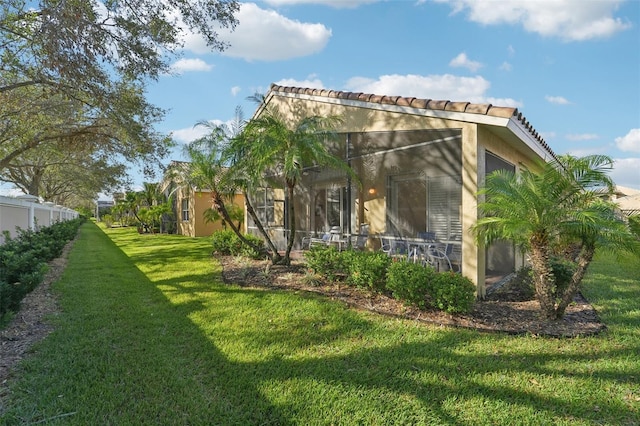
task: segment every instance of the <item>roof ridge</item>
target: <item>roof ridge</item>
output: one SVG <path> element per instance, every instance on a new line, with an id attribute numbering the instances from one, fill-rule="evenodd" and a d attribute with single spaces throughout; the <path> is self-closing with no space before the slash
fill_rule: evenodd
<path id="1" fill-rule="evenodd" d="M 555 157 L 553 151 L 536 130 L 516 107 L 496 106 L 490 103 L 484 104 L 465 102 L 453 102 L 449 100 L 442 100 L 424 99 L 412 97 L 394 96 L 359 93 L 289 86 L 283 86 L 272 83 L 269 90 L 300 94 L 366 102 L 403 106 L 420 109 L 439 110 L 443 111 L 476 114 L 501 118 L 514 119 L 520 122 L 527 131 L 545 150 Z"/>

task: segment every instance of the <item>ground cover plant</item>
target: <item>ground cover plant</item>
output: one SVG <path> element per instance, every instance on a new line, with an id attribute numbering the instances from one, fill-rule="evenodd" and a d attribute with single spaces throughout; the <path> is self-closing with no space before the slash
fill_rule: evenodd
<path id="1" fill-rule="evenodd" d="M 33 230 L 19 230 L 17 235 L 12 239 L 7 231 L 4 237 L 4 241 L 0 248 L 0 329 L 12 318 L 15 312 L 19 309 L 21 300 L 41 282 L 47 269 L 46 263 L 59 256 L 66 243 L 74 238 L 83 219 L 76 219 L 71 221 L 60 222 L 37 231 Z"/>
<path id="2" fill-rule="evenodd" d="M 599 252 L 584 282 L 584 291 L 608 325 L 608 331 L 589 338 L 562 339 L 507 335 L 427 325 L 350 309 L 344 303 L 303 292 L 248 288 L 221 283 L 219 263 L 210 257 L 210 241 L 170 235 L 141 235 L 131 228 L 101 229 L 89 222 L 74 245 L 63 277 L 54 287 L 63 311 L 52 320 L 57 330 L 34 349 L 1 390 L 0 424 L 96 424 L 371 424 L 490 424 L 631 425 L 640 422 L 639 366 L 636 358 L 640 350 L 640 265 L 635 258 L 618 259 Z"/>

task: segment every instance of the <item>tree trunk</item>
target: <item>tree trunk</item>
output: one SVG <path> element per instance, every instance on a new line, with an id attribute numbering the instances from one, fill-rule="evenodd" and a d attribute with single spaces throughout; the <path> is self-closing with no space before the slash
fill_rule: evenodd
<path id="1" fill-rule="evenodd" d="M 572 276 L 571 280 L 558 305 L 555 313 L 556 319 L 562 319 L 569 304 L 573 301 L 588 267 L 592 260 L 595 253 L 595 245 L 591 243 L 592 244 L 586 244 L 580 252 L 577 259 L 577 268 Z"/>
<path id="2" fill-rule="evenodd" d="M 259 247 L 248 241 L 232 221 L 224 203 L 220 195 L 217 191 L 214 191 L 212 195 L 213 200 L 213 204 L 216 209 L 222 216 L 224 220 L 229 224 L 233 231 L 243 243 L 257 251 L 259 253 L 266 255 L 269 259 L 273 261 L 272 255 L 263 247 Z"/>
<path id="3" fill-rule="evenodd" d="M 540 305 L 542 319 L 551 320 L 556 319 L 555 312 L 555 306 L 552 288 L 555 280 L 551 269 L 549 265 L 549 257 L 547 239 L 545 235 L 539 236 L 534 235 L 530 241 L 531 246 L 530 259 L 534 277 L 533 278 L 535 286 L 536 297 Z"/>
<path id="4" fill-rule="evenodd" d="M 273 264 L 279 263 L 282 259 L 282 257 L 275 246 L 270 237 L 264 228 L 255 211 L 251 203 L 247 192 L 243 190 L 243 195 L 245 199 L 245 203 L 248 215 L 253 219 L 254 223 L 264 238 L 267 245 L 271 251 L 270 259 Z"/>
<path id="5" fill-rule="evenodd" d="M 289 216 L 289 235 L 288 240 L 287 247 L 283 261 L 284 264 L 289 265 L 290 263 L 290 255 L 293 245 L 295 238 L 295 233 L 296 229 L 295 222 L 294 199 L 294 195 L 295 181 L 287 181 L 288 192 L 288 196 L 289 200 L 288 204 Z"/>

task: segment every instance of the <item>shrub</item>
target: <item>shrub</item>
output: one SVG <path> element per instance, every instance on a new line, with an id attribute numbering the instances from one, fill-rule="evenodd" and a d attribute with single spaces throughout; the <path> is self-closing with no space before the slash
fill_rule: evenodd
<path id="1" fill-rule="evenodd" d="M 17 310 L 23 297 L 35 288 L 42 280 L 46 271 L 46 263 L 61 255 L 63 249 L 66 243 L 75 237 L 79 227 L 85 219 L 76 219 L 71 221 L 61 222 L 37 231 L 29 230 L 19 230 L 17 237 L 11 239 L 5 233 L 5 242 L 0 248 L 0 320 L 6 319 L 12 312 Z"/>
<path id="2" fill-rule="evenodd" d="M 386 288 L 391 291 L 393 297 L 406 303 L 423 309 L 430 305 L 430 299 L 429 290 L 436 273 L 434 269 L 430 267 L 423 267 L 422 265 L 409 262 L 392 262 L 388 269 L 386 284 Z"/>
<path id="3" fill-rule="evenodd" d="M 346 259 L 350 255 L 342 254 L 348 252 L 340 252 L 334 247 L 329 247 L 315 246 L 303 254 L 308 267 L 314 273 L 325 277 L 331 281 L 344 277 L 348 271 Z"/>
<path id="4" fill-rule="evenodd" d="M 223 255 L 244 256 L 257 259 L 261 257 L 264 254 L 258 252 L 251 247 L 244 244 L 236 234 L 231 230 L 220 230 L 214 232 L 211 237 L 212 241 L 213 251 L 216 254 Z M 264 243 L 262 239 L 253 235 L 248 234 L 243 237 L 258 246 L 262 246 Z"/>
<path id="5" fill-rule="evenodd" d="M 448 313 L 465 313 L 470 311 L 475 300 L 475 287 L 470 279 L 465 277 L 460 274 L 449 271 L 447 272 L 437 273 L 431 283 L 432 284 L 429 292 L 432 299 L 433 306 Z"/>
<path id="6" fill-rule="evenodd" d="M 102 220 L 107 228 L 111 228 L 113 225 L 114 220 L 112 216 L 110 214 L 106 214 L 102 216 Z"/>
<path id="7" fill-rule="evenodd" d="M 224 255 L 235 255 L 240 253 L 242 244 L 238 237 L 233 231 L 229 230 L 221 230 L 213 232 L 211 238 L 212 240 L 213 252 L 217 254 Z"/>
<path id="8" fill-rule="evenodd" d="M 385 253 L 379 252 L 359 252 L 350 250 L 343 253 L 349 276 L 347 280 L 350 284 L 378 292 L 384 292 L 386 288 L 386 279 L 387 273 L 391 260 Z"/>
<path id="9" fill-rule="evenodd" d="M 553 295 L 557 298 L 561 297 L 568 287 L 576 267 L 573 263 L 561 258 L 552 258 L 550 262 L 552 271 L 555 278 L 555 281 L 553 289 Z"/>
<path id="10" fill-rule="evenodd" d="M 531 266 L 524 266 L 517 271 L 515 276 L 509 284 L 510 285 L 519 290 L 522 295 L 524 300 L 532 300 L 535 296 L 535 288 L 533 280 L 533 274 Z"/>
<path id="11" fill-rule="evenodd" d="M 637 238 L 639 238 L 640 240 L 640 214 L 636 215 L 633 215 L 629 217 L 629 225 L 631 232 L 635 234 Z"/>
<path id="12" fill-rule="evenodd" d="M 241 246 L 241 250 L 239 254 L 254 259 L 263 259 L 266 253 L 257 251 L 249 245 L 243 244 Z M 250 234 L 243 235 L 247 240 L 253 244 L 258 247 L 264 247 L 264 240 L 257 236 Z"/>

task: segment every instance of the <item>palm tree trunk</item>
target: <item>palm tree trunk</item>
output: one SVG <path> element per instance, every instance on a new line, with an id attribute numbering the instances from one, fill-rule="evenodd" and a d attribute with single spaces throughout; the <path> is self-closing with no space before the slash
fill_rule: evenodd
<path id="1" fill-rule="evenodd" d="M 247 192 L 243 190 L 243 195 L 245 199 L 245 203 L 248 215 L 253 219 L 254 223 L 264 238 L 267 245 L 269 247 L 270 253 L 269 257 L 273 265 L 274 264 L 279 263 L 282 258 L 270 237 L 264 228 L 253 207 L 251 203 Z"/>
<path id="2" fill-rule="evenodd" d="M 569 304 L 573 301 L 588 267 L 592 260 L 595 253 L 595 244 L 586 244 L 581 250 L 577 260 L 577 268 L 573 275 L 569 284 L 556 308 L 556 319 L 562 319 Z"/>
<path id="3" fill-rule="evenodd" d="M 295 233 L 296 229 L 295 222 L 294 199 L 294 195 L 295 181 L 291 182 L 287 182 L 289 203 L 288 201 L 289 219 L 289 235 L 287 247 L 283 261 L 284 264 L 289 265 L 290 263 L 290 255 L 293 245 L 295 238 Z"/>
<path id="4" fill-rule="evenodd" d="M 259 253 L 264 254 L 272 260 L 272 255 L 263 247 L 257 246 L 245 238 L 243 234 L 235 225 L 232 220 L 220 195 L 216 190 L 212 193 L 213 204 L 216 209 L 222 216 L 224 221 L 230 224 L 233 231 L 243 243 L 257 251 Z"/>
<path id="5" fill-rule="evenodd" d="M 533 278 L 536 292 L 536 297 L 540 305 L 541 313 L 541 317 L 547 320 L 551 320 L 555 319 L 555 306 L 552 288 L 554 281 L 554 277 L 551 269 L 549 265 L 549 259 L 548 246 L 546 236 L 533 236 L 530 241 L 531 245 L 530 258 L 532 269 L 534 276 Z"/>

